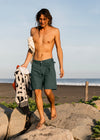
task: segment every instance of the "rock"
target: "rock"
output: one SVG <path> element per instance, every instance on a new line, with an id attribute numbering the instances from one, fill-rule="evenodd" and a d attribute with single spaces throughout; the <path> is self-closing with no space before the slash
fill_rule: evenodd
<path id="1" fill-rule="evenodd" d="M 7 133 L 8 125 L 9 124 L 8 121 L 10 118 L 10 116 L 12 112 L 12 110 L 8 108 L 3 105 L 0 104 L 0 140 L 3 140 L 5 137 Z"/>
<path id="2" fill-rule="evenodd" d="M 96 100 L 96 101 L 91 102 L 94 103 L 95 103 L 97 107 L 98 110 L 100 110 L 100 100 Z"/>
<path id="3" fill-rule="evenodd" d="M 56 128 L 52 126 L 47 126 L 49 127 L 44 126 L 43 128 L 39 130 L 34 130 L 36 131 L 32 130 L 25 134 L 14 139 L 11 140 L 26 140 L 24 139 L 29 140 L 74 140 L 72 134 L 69 130 L 66 129 Z"/>
<path id="4" fill-rule="evenodd" d="M 15 108 L 12 113 L 11 116 L 9 124 L 8 133 L 8 137 L 10 137 L 20 133 L 20 132 L 24 130 L 26 122 L 26 115 L 23 114 L 19 108 Z"/>
<path id="5" fill-rule="evenodd" d="M 81 103 L 75 103 L 73 104 L 64 104 L 57 106 L 56 105 L 57 117 L 55 120 L 50 120 L 50 109 L 44 109 L 45 114 L 44 112 L 46 122 L 45 123 L 40 130 L 36 130 L 35 128 L 39 120 L 39 114 L 37 110 L 31 115 L 31 117 L 30 121 L 32 125 L 31 126 L 26 132 L 26 133 L 21 135 L 17 137 L 12 139 L 13 140 L 33 140 L 52 140 L 65 140 L 63 139 L 69 140 L 73 140 L 73 136 L 75 140 L 90 140 L 91 138 L 92 131 L 91 129 L 95 122 L 96 121 L 100 120 L 100 111 L 93 107 L 93 106 Z"/>
<path id="6" fill-rule="evenodd" d="M 11 115 L 11 114 L 13 110 L 8 108 L 5 106 L 0 104 L 0 113 L 1 111 L 4 112 L 8 117 L 9 120 Z"/>
<path id="7" fill-rule="evenodd" d="M 92 133 L 91 127 L 94 126 L 95 119 L 96 121 L 100 120 L 100 112 L 95 108 L 93 106 L 81 103 L 76 103 L 74 104 L 64 104 L 57 106 L 56 105 L 57 115 L 58 115 L 56 119 L 52 121 L 50 119 L 50 109 L 46 109 L 44 110 L 45 114 L 46 124 L 48 126 L 52 126 L 58 128 L 67 129 L 71 131 L 74 137 L 75 138 L 81 140 L 90 140 L 90 137 Z M 32 122 L 35 126 L 37 120 L 39 119 L 39 114 L 37 110 L 36 110 L 31 118 L 31 124 Z M 30 129 L 31 131 L 31 128 Z"/>
<path id="8" fill-rule="evenodd" d="M 0 108 L 0 140 L 4 140 L 5 137 L 7 133 L 8 123 L 8 118 L 6 114 L 2 111 L 1 110 Z"/>

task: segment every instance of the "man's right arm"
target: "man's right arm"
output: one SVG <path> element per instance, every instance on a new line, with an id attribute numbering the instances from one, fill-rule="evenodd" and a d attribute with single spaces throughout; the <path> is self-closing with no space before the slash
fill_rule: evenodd
<path id="1" fill-rule="evenodd" d="M 25 64 L 20 65 L 23 67 L 27 68 L 27 67 L 33 56 L 33 54 L 30 48 L 27 53 L 26 59 L 24 63 Z M 30 36 L 34 36 L 33 35 L 34 28 L 32 28 L 30 32 Z"/>
<path id="2" fill-rule="evenodd" d="M 20 66 L 27 68 L 28 65 L 31 60 L 33 55 L 30 49 L 29 49 L 27 54 L 26 59 L 23 65 Z"/>

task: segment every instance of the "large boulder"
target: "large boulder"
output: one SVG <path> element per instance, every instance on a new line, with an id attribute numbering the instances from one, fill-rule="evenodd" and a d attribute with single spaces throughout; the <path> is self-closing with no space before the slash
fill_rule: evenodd
<path id="1" fill-rule="evenodd" d="M 77 103 L 73 104 L 64 104 L 57 106 L 56 105 L 57 114 L 57 118 L 55 120 L 51 121 L 50 118 L 50 109 L 46 109 L 44 110 L 45 114 L 46 122 L 46 126 L 52 126 L 57 128 L 68 129 L 71 131 L 74 137 L 75 138 L 81 140 L 89 140 L 91 136 L 92 132 L 91 127 L 92 129 L 92 125 L 93 127 L 96 120 L 98 120 L 96 121 L 100 120 L 100 112 L 95 108 L 90 105 L 85 104 L 81 103 Z M 37 110 L 36 110 L 31 118 L 31 122 L 33 125 L 31 127 L 29 131 L 34 128 L 35 128 L 36 123 L 39 117 L 39 114 Z"/>
<path id="2" fill-rule="evenodd" d="M 1 104 L 0 105 L 0 112 L 4 112 L 7 116 L 9 120 L 10 118 L 11 114 L 13 110 L 9 108 L 8 108 L 5 106 Z"/>
<path id="3" fill-rule="evenodd" d="M 7 134 L 8 124 L 8 117 L 9 115 L 10 117 L 11 110 L 2 105 L 0 105 L 0 140 L 4 140 L 4 139 Z M 8 113 L 8 116 L 7 115 Z"/>
<path id="4" fill-rule="evenodd" d="M 6 137 L 11 137 L 16 135 L 23 131 L 25 127 L 26 121 L 26 115 L 24 115 L 22 111 L 18 108 L 15 108 L 12 113 L 10 119 L 8 131 L 8 136 Z"/>
<path id="5" fill-rule="evenodd" d="M 57 106 L 56 105 L 57 114 L 57 118 L 53 120 L 50 120 L 50 109 L 44 109 L 44 113 L 46 121 L 45 123 L 39 131 L 38 129 L 37 131 L 36 126 L 39 120 L 39 114 L 37 110 L 31 115 L 31 117 L 30 121 L 32 125 L 31 126 L 25 133 L 19 136 L 13 138 L 12 140 L 26 140 L 24 139 L 31 140 L 41 140 L 39 139 L 45 140 L 49 140 L 53 139 L 62 140 L 66 139 L 67 140 L 73 140 L 73 136 L 75 140 L 90 140 L 91 138 L 92 130 L 92 126 L 94 126 L 95 122 L 96 121 L 100 120 L 100 111 L 90 105 L 85 104 L 81 103 L 75 103 L 73 104 L 64 104 Z M 11 125 L 12 129 L 11 130 L 16 128 L 20 126 L 21 126 L 21 118 L 18 116 L 15 115 L 20 113 L 16 112 L 18 111 L 16 110 L 13 117 L 12 116 L 13 120 L 13 122 Z M 24 120 L 23 127 L 22 129 L 24 129 L 24 126 L 25 122 Z M 15 134 L 13 132 L 11 136 Z M 13 118 L 14 116 L 16 116 L 16 117 L 16 118 Z M 20 120 L 20 121 L 18 124 L 17 122 Z M 18 133 L 17 130 L 16 132 Z M 25 120 L 25 118 L 23 119 Z M 21 129 L 19 130 L 21 131 Z"/>
<path id="6" fill-rule="evenodd" d="M 16 138 L 12 139 L 13 140 L 26 140 L 24 139 L 31 140 L 74 140 L 72 134 L 69 130 L 66 129 L 56 128 L 52 126 L 47 126 L 49 127 L 44 126 L 42 129 L 38 130 L 32 130 L 25 134 Z"/>
<path id="7" fill-rule="evenodd" d="M 0 112 L 0 140 L 4 140 L 5 137 L 7 133 L 8 123 L 8 119 L 6 114 L 2 112 Z"/>

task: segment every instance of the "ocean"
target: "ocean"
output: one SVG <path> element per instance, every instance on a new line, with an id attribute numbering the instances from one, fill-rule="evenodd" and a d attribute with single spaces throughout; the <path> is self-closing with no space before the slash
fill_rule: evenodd
<path id="1" fill-rule="evenodd" d="M 89 82 L 89 86 L 100 86 L 100 79 L 91 79 L 93 78 L 90 79 L 86 78 L 88 79 L 84 78 L 76 78 L 78 79 L 74 78 L 75 79 L 70 78 L 72 79 L 57 79 L 57 84 L 60 85 L 67 85 L 80 86 L 84 86 L 87 80 Z"/>
<path id="2" fill-rule="evenodd" d="M 86 81 L 90 82 L 89 83 L 89 86 L 100 86 L 100 79 L 94 79 L 90 78 L 92 79 L 88 79 L 82 78 L 83 79 L 79 78 L 73 78 L 75 79 L 72 78 L 68 79 L 70 78 L 66 79 L 68 78 L 64 78 L 60 79 L 57 79 L 57 85 L 67 85 L 72 86 L 70 85 L 75 86 L 84 86 Z M 14 81 L 14 79 L 0 79 L 0 83 L 13 83 Z"/>

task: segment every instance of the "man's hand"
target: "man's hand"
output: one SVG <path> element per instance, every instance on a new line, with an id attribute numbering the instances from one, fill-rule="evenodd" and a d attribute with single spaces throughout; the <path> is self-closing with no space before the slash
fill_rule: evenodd
<path id="1" fill-rule="evenodd" d="M 28 67 L 24 64 L 22 64 L 21 67 L 23 67 L 27 68 Z"/>
<path id="2" fill-rule="evenodd" d="M 61 79 L 64 75 L 64 71 L 63 68 L 60 68 L 60 77 Z"/>

